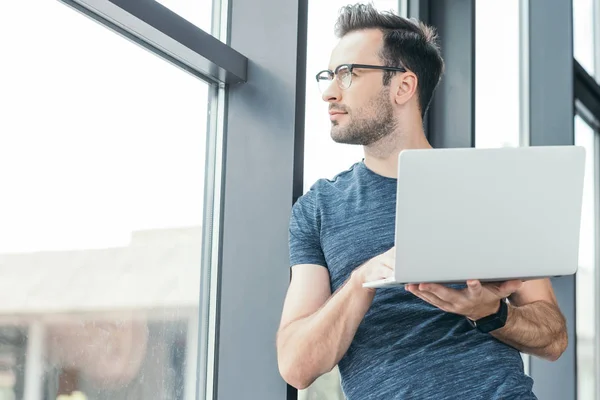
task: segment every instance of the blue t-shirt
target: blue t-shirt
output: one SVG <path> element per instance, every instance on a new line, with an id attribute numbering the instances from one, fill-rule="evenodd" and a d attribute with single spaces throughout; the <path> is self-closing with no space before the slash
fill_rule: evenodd
<path id="1" fill-rule="evenodd" d="M 486 399 L 537 399 L 532 392 L 533 380 L 526 375 L 519 351 L 486 334 L 473 329 L 463 316 L 445 312 L 427 303 L 400 287 L 377 289 L 373 303 L 362 321 L 348 350 L 339 363 L 343 390 L 348 400 L 385 399 Z M 366 261 L 386 251 L 394 245 L 396 190 L 397 180 L 376 174 L 360 162 L 331 180 L 320 180 L 293 206 L 290 224 L 290 265 L 315 264 L 328 268 L 332 294 L 348 279 L 352 271 Z M 459 289 L 465 285 L 451 285 Z"/>

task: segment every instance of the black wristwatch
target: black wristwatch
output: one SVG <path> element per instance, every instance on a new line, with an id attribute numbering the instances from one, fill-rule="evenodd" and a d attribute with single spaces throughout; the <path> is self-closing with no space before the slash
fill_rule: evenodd
<path id="1" fill-rule="evenodd" d="M 494 330 L 504 327 L 507 319 L 508 309 L 507 299 L 500 299 L 500 307 L 498 311 L 494 314 L 484 317 L 475 321 L 468 318 L 467 319 L 472 326 L 480 331 L 484 333 L 488 333 Z"/>

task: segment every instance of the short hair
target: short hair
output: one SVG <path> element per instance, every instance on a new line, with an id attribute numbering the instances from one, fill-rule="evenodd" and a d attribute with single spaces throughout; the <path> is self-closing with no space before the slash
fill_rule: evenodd
<path id="1" fill-rule="evenodd" d="M 418 79 L 418 94 L 420 110 L 422 117 L 426 114 L 434 92 L 440 80 L 444 70 L 444 62 L 442 58 L 437 34 L 434 28 L 414 19 L 409 19 L 396 15 L 391 12 L 381 12 L 375 9 L 372 4 L 356 4 L 346 6 L 341 8 L 335 27 L 335 35 L 340 39 L 350 32 L 368 29 L 379 29 L 383 34 L 383 45 L 380 57 L 386 66 L 403 67 L 415 73 Z M 386 70 L 383 77 L 383 84 L 388 86 L 394 73 Z"/>

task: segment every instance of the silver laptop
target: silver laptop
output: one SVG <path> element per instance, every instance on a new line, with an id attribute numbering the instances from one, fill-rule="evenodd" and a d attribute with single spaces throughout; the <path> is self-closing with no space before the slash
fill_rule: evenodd
<path id="1" fill-rule="evenodd" d="M 481 149 L 476 148 L 405 150 L 399 154 L 395 237 L 396 249 L 395 276 L 383 280 L 365 283 L 364 287 L 381 287 L 426 282 L 449 283 L 463 283 L 470 278 L 491 281 L 514 279 L 523 280 L 574 274 L 577 270 L 584 175 L 585 149 L 578 146 L 537 146 L 515 148 Z"/>

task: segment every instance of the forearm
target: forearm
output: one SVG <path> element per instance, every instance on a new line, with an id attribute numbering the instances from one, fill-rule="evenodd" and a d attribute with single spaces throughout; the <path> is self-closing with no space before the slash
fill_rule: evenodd
<path id="1" fill-rule="evenodd" d="M 293 322 L 280 330 L 277 340 L 278 356 L 280 368 L 282 375 L 291 385 L 301 389 L 308 386 L 321 375 L 331 370 L 339 361 L 347 351 L 362 320 L 371 305 L 375 291 L 363 288 L 358 280 L 350 278 L 318 311 L 307 317 Z"/>
<path id="2" fill-rule="evenodd" d="M 519 307 L 509 305 L 507 324 L 502 328 L 490 333 L 499 340 L 525 353 L 553 361 L 559 358 L 567 346 L 567 339 L 566 322 L 558 307 L 544 301 L 539 301 Z"/>

